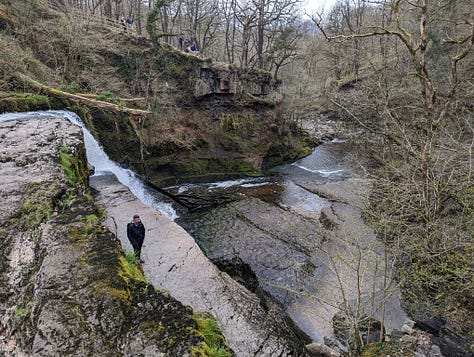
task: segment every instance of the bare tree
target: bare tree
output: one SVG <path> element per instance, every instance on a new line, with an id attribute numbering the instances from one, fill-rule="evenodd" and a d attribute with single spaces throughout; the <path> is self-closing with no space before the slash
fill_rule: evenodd
<path id="1" fill-rule="evenodd" d="M 473 269 L 462 258 L 472 253 L 472 226 L 459 223 L 469 220 L 472 205 L 459 197 L 472 197 L 472 145 L 473 141 L 472 108 L 469 103 L 473 92 L 468 68 L 473 65 L 474 21 L 468 10 L 470 2 L 441 1 L 435 4 L 426 0 L 393 0 L 379 2 L 377 7 L 365 10 L 364 18 L 369 17 L 371 22 L 362 22 L 361 32 L 332 32 L 320 18 L 313 17 L 314 22 L 330 43 L 346 45 L 355 39 L 365 44 L 369 50 L 360 54 L 365 63 L 364 78 L 359 83 L 344 87 L 342 83 L 329 93 L 329 98 L 342 116 L 353 120 L 370 133 L 366 137 L 374 147 L 373 158 L 382 166 L 377 172 L 377 184 L 372 203 L 374 224 L 383 225 L 386 236 L 399 238 L 404 264 L 398 264 L 401 272 L 410 282 L 410 288 L 405 291 L 414 299 L 429 301 L 438 314 L 455 320 L 452 324 L 462 329 L 472 329 L 472 324 L 461 317 L 472 308 L 471 297 Z M 448 213 L 450 202 L 457 207 L 457 212 Z M 379 222 L 382 214 L 391 220 Z M 444 268 L 449 260 L 449 268 Z"/>

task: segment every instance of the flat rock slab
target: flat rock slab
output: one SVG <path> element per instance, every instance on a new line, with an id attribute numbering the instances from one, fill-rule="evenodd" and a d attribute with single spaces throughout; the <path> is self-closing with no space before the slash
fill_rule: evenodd
<path id="1" fill-rule="evenodd" d="M 259 299 L 252 293 L 236 282 L 225 273 L 219 271 L 203 253 L 192 237 L 181 227 L 152 208 L 146 206 L 132 195 L 128 189 L 117 181 L 114 175 L 91 177 L 91 186 L 97 190 L 96 200 L 106 208 L 108 217 L 106 223 L 111 231 L 115 232 L 125 250 L 133 250 L 126 236 L 126 225 L 135 213 L 139 214 L 146 228 L 146 235 L 142 253 L 145 263 L 143 267 L 145 275 L 156 288 L 166 290 L 175 298 L 184 304 L 192 306 L 197 311 L 210 312 L 220 323 L 223 334 L 237 356 L 268 356 L 305 355 L 303 344 L 286 324 L 284 316 L 279 309 L 272 307 L 267 311 L 263 308 Z"/>
<path id="2" fill-rule="evenodd" d="M 302 187 L 331 201 L 331 207 L 323 209 L 322 222 L 326 229 L 325 234 L 326 243 L 322 246 L 321 251 L 315 253 L 333 273 L 325 276 L 321 279 L 318 292 L 310 301 L 303 299 L 288 309 L 290 314 L 296 321 L 300 320 L 294 313 L 304 313 L 304 305 L 314 306 L 315 300 L 320 302 L 317 306 L 320 318 L 315 320 L 311 328 L 322 331 L 322 335 L 332 336 L 332 317 L 339 311 L 339 307 L 343 300 L 342 291 L 352 306 L 360 298 L 362 311 L 367 315 L 371 315 L 376 319 L 382 320 L 381 312 L 383 304 L 385 309 L 384 322 L 385 329 L 389 333 L 395 329 L 399 330 L 409 318 L 401 306 L 400 293 L 393 278 L 392 256 L 387 259 L 388 266 L 384 268 L 384 253 L 383 244 L 376 236 L 372 228 L 367 225 L 362 217 L 362 211 L 371 189 L 371 184 L 369 180 L 362 178 L 351 178 L 342 181 L 332 182 L 320 185 L 301 184 Z M 390 282 L 388 286 L 384 286 L 385 272 Z M 338 274 L 342 282 L 337 279 Z M 385 295 L 381 294 L 386 289 Z M 359 281 L 360 286 L 355 285 Z"/>

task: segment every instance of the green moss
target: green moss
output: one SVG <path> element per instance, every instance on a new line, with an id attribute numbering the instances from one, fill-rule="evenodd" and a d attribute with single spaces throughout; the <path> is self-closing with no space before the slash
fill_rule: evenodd
<path id="1" fill-rule="evenodd" d="M 91 284 L 91 288 L 94 294 L 100 297 L 104 295 L 109 295 L 117 299 L 121 302 L 123 306 L 130 307 L 132 306 L 133 299 L 133 295 L 131 291 L 125 287 L 121 288 L 117 286 L 112 281 L 104 280 L 96 281 Z"/>
<path id="2" fill-rule="evenodd" d="M 142 269 L 133 253 L 134 252 L 129 252 L 125 255 L 119 255 L 119 269 L 118 274 L 126 283 L 130 283 L 131 280 L 143 282 L 149 285 L 149 281 L 145 277 Z"/>
<path id="3" fill-rule="evenodd" d="M 141 328 L 145 333 L 154 334 L 159 334 L 163 333 L 166 329 L 166 328 L 161 321 L 157 322 L 158 321 L 144 321 L 141 326 Z"/>
<path id="4" fill-rule="evenodd" d="M 251 164 L 240 158 L 233 159 L 229 158 L 212 158 L 210 159 L 197 159 L 183 163 L 176 167 L 178 172 L 177 175 L 185 178 L 196 180 L 208 178 L 209 179 L 233 176 L 257 176 L 262 173 L 257 169 L 253 168 Z"/>
<path id="5" fill-rule="evenodd" d="M 247 113 L 222 113 L 220 121 L 220 129 L 225 133 L 229 132 L 239 136 L 239 137 L 246 136 L 252 136 L 255 132 L 255 117 Z"/>
<path id="6" fill-rule="evenodd" d="M 27 229 L 36 230 L 41 223 L 48 221 L 51 217 L 53 212 L 55 199 L 61 191 L 59 187 L 54 183 L 46 183 L 42 184 L 36 183 L 31 183 L 27 189 L 24 196 L 25 198 L 20 213 L 21 222 Z"/>
<path id="7" fill-rule="evenodd" d="M 60 156 L 61 167 L 64 171 L 66 175 L 66 178 L 69 184 L 75 187 L 81 186 L 84 187 L 88 187 L 88 181 L 89 173 L 88 173 L 86 157 L 85 152 L 85 147 L 81 150 L 77 150 L 71 155 L 67 146 L 61 147 Z"/>
<path id="8" fill-rule="evenodd" d="M 89 108 L 85 106 L 75 105 L 67 105 L 66 109 L 75 113 L 79 116 L 87 128 L 95 138 L 98 138 L 98 134 L 96 128 L 95 130 L 93 119 L 91 114 Z"/>
<path id="9" fill-rule="evenodd" d="M 54 109 L 61 105 L 57 103 L 57 101 L 47 96 L 27 93 L 20 93 L 0 92 L 0 112 L 17 112 L 28 111 L 45 110 Z"/>
<path id="10" fill-rule="evenodd" d="M 169 69 L 173 72 L 178 76 L 180 77 L 186 74 L 185 67 L 186 69 L 186 67 L 185 63 L 170 62 Z"/>
<path id="11" fill-rule="evenodd" d="M 47 96 L 36 94 L 30 94 L 32 95 L 27 95 L 25 96 L 25 100 L 29 101 L 34 106 L 38 106 L 38 103 L 44 103 L 44 105 L 49 105 L 49 99 Z"/>
<path id="12" fill-rule="evenodd" d="M 204 341 L 200 346 L 192 347 L 191 352 L 192 356 L 196 357 L 200 356 L 219 357 L 229 357 L 233 355 L 232 351 L 226 342 L 221 332 L 217 320 L 209 314 L 195 314 L 193 318 L 196 322 L 198 326 L 198 333 L 203 337 Z"/>
<path id="13" fill-rule="evenodd" d="M 371 343 L 363 347 L 361 352 L 359 356 L 362 357 L 379 357 L 383 356 L 402 357 L 410 357 L 415 355 L 414 352 L 409 349 L 401 344 L 397 342 L 382 342 L 380 343 Z"/>
<path id="14" fill-rule="evenodd" d="M 68 154 L 68 150 L 70 150 L 66 147 L 62 147 L 60 153 L 61 167 L 64 171 L 65 172 L 68 183 L 72 185 L 76 185 L 77 178 L 76 175 L 73 164 L 72 157 Z"/>

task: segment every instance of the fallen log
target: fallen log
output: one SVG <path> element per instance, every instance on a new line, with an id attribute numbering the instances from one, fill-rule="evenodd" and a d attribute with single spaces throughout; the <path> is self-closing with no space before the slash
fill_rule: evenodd
<path id="1" fill-rule="evenodd" d="M 123 107 L 112 103 L 101 101 L 83 96 L 65 92 L 55 88 L 49 87 L 20 73 L 16 73 L 12 76 L 23 84 L 29 87 L 40 94 L 49 95 L 55 97 L 66 99 L 71 101 L 89 106 L 125 113 L 134 116 L 147 116 L 153 113 L 150 111 Z"/>
<path id="2" fill-rule="evenodd" d="M 135 102 L 144 101 L 147 99 L 144 97 L 139 97 L 135 98 L 118 98 L 117 97 L 118 101 L 126 103 L 129 102 Z M 94 99 L 100 94 L 90 93 L 75 93 L 75 95 L 80 96 L 86 98 L 90 98 Z"/>

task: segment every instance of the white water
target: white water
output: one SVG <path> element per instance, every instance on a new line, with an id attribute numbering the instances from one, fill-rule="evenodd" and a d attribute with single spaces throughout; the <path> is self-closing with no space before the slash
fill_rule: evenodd
<path id="1" fill-rule="evenodd" d="M 130 170 L 121 167 L 111 160 L 109 158 L 89 131 L 78 116 L 74 113 L 69 111 L 42 111 L 38 112 L 33 112 L 11 113 L 0 114 L 0 122 L 12 120 L 25 120 L 37 118 L 51 119 L 52 118 L 66 118 L 72 123 L 82 128 L 87 155 L 88 162 L 95 167 L 94 177 L 111 173 L 114 174 L 121 183 L 129 188 L 132 193 L 144 204 L 157 210 L 167 217 L 172 220 L 176 219 L 178 216 L 171 204 L 158 201 L 150 192 L 149 188 Z"/>
<path id="2" fill-rule="evenodd" d="M 291 164 L 303 170 L 313 173 L 317 173 L 324 177 L 329 177 L 329 176 L 343 173 L 345 171 L 342 169 L 334 170 L 316 169 L 312 169 L 302 165 L 299 165 L 295 163 Z"/>
<path id="3" fill-rule="evenodd" d="M 209 192 L 218 189 L 223 189 L 230 188 L 236 186 L 246 187 L 246 188 L 263 186 L 270 184 L 265 177 L 263 178 L 249 177 L 245 178 L 233 180 L 228 180 L 208 183 L 192 184 L 183 184 L 183 185 L 167 187 L 166 189 L 177 189 L 178 194 L 202 188 L 206 188 Z"/>

